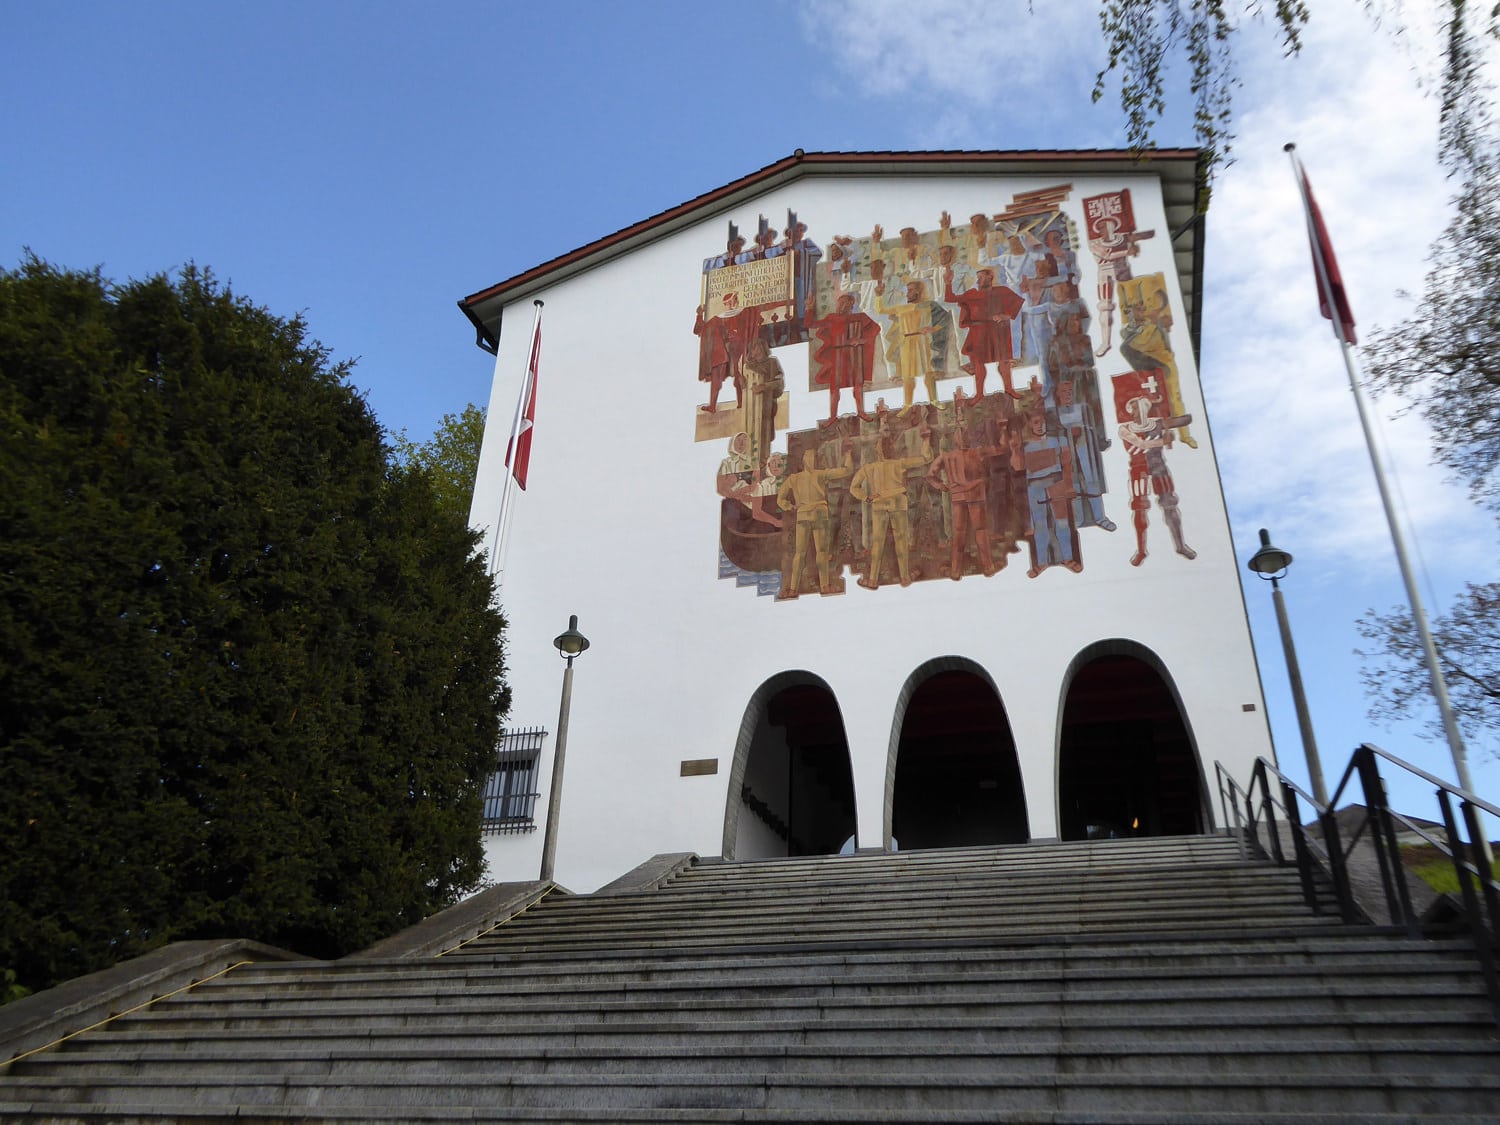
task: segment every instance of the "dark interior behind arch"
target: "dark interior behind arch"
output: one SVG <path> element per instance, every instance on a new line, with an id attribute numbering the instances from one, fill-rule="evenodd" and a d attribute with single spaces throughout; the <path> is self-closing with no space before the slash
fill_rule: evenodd
<path id="1" fill-rule="evenodd" d="M 842 717 L 835 697 L 823 681 L 809 674 L 788 673 L 770 680 L 752 696 L 742 727 L 728 798 L 724 855 L 740 859 L 837 853 L 844 842 L 855 835 L 855 808 L 852 771 Z"/>
<path id="2" fill-rule="evenodd" d="M 949 667 L 922 678 L 911 693 L 902 715 L 891 800 L 891 834 L 901 850 L 1025 842 L 1029 837 L 1027 810 L 1014 740 L 1005 711 L 988 678 L 973 670 Z"/>
<path id="3" fill-rule="evenodd" d="M 1059 830 L 1062 840 L 1098 838 L 1196 834 L 1204 830 L 1205 816 L 1197 754 L 1174 693 L 1164 677 L 1143 654 L 1117 651 L 1101 653 L 1085 660 L 1071 678 L 1063 705 L 1058 768 Z"/>

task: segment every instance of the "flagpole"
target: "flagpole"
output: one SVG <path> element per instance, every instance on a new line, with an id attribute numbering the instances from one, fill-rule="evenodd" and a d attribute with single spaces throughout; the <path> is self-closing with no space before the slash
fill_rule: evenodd
<path id="1" fill-rule="evenodd" d="M 524 401 L 525 388 L 524 383 L 527 376 L 523 374 L 522 398 L 518 400 L 517 417 L 513 419 L 511 434 L 508 442 L 506 459 L 503 468 L 505 483 L 502 489 L 502 496 L 496 519 L 490 537 L 490 548 L 488 560 L 488 572 L 492 577 L 498 570 L 499 550 L 503 537 L 502 519 L 504 515 L 508 498 L 510 475 L 509 463 L 510 451 L 514 448 L 515 430 L 519 420 L 520 403 Z M 501 361 L 497 347 L 496 368 L 496 379 L 499 375 Z"/>
<path id="2" fill-rule="evenodd" d="M 516 447 L 518 432 L 530 379 L 529 367 L 524 373 L 508 443 L 504 467 L 504 483 L 501 500 L 497 514 L 494 547 L 490 560 L 490 576 L 502 572 L 501 553 L 505 538 L 505 525 L 510 512 L 510 498 L 513 485 L 513 475 L 511 463 Z"/>
<path id="3" fill-rule="evenodd" d="M 1375 444 L 1368 410 L 1342 317 L 1330 280 L 1322 242 L 1313 220 L 1313 207 L 1306 175 L 1292 143 L 1284 146 L 1292 161 L 1304 207 L 1320 294 L 1326 298 L 1334 333 L 1339 343 L 1410 606 L 1423 650 L 1432 692 L 1437 703 L 1460 787 L 1469 793 L 1475 793 L 1469 772 L 1465 745 L 1454 714 L 1435 646 L 1385 475 Z"/>
<path id="4" fill-rule="evenodd" d="M 535 374 L 536 357 L 534 353 L 538 335 L 543 301 L 537 298 L 534 302 L 534 319 L 527 360 L 508 443 L 504 471 L 504 486 L 497 518 L 494 550 L 490 560 L 489 572 L 492 577 L 498 573 L 502 576 L 496 584 L 497 588 L 503 584 L 503 561 L 507 538 L 507 526 L 512 514 L 510 502 L 515 481 L 513 462 L 518 458 L 521 427 Z"/>
<path id="5" fill-rule="evenodd" d="M 502 506 L 500 514 L 500 525 L 497 532 L 496 556 L 491 574 L 499 574 L 495 584 L 497 590 L 503 587 L 509 544 L 509 527 L 514 515 L 513 505 L 509 504 L 511 490 L 514 485 L 513 475 L 507 470 L 507 484 L 502 499 Z"/>

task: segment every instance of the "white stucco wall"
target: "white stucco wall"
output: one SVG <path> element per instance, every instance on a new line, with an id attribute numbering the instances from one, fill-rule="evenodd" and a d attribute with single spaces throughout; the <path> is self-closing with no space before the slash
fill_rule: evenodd
<path id="1" fill-rule="evenodd" d="M 1158 232 L 1131 263 L 1136 277 L 1159 271 L 1167 276 L 1174 318 L 1172 341 L 1198 450 L 1177 446 L 1167 453 L 1195 561 L 1176 555 L 1158 507 L 1151 506 L 1151 557 L 1135 568 L 1126 452 L 1118 438 L 1104 454 L 1108 512 L 1118 531 L 1081 530 L 1082 574 L 1054 567 L 1028 579 L 1024 552 L 996 576 L 862 590 L 848 573 L 846 594 L 779 602 L 717 577 L 719 499 L 713 488 L 725 441 L 694 442 L 695 411 L 706 396 L 692 327 L 705 258 L 723 251 L 726 218 L 753 236 L 758 212 L 780 225 L 790 206 L 824 247 L 831 235 L 936 227 L 938 213 L 998 212 L 1019 192 L 1054 186 L 1059 177 L 917 176 L 803 179 L 545 290 L 542 361 L 529 489 L 515 494 L 503 589 L 513 726 L 556 726 L 562 665 L 551 643 L 574 612 L 593 647 L 577 660 L 557 862 L 558 881 L 577 891 L 589 891 L 658 851 L 719 852 L 737 733 L 751 693 L 777 672 L 802 668 L 827 681 L 843 714 L 851 754 L 861 846 L 879 846 L 894 701 L 913 669 L 934 657 L 964 656 L 988 670 L 1006 708 L 1019 754 L 1033 839 L 1057 836 L 1057 745 L 1063 675 L 1079 650 L 1107 638 L 1128 638 L 1153 651 L 1171 673 L 1211 789 L 1215 759 L 1244 779 L 1255 756 L 1271 750 L 1224 506 L 1157 183 L 1153 176 L 1075 176 L 1064 210 L 1082 232 L 1082 198 L 1129 187 L 1139 228 Z M 489 529 L 499 509 L 508 432 L 530 340 L 530 295 L 506 309 L 473 513 L 475 527 Z M 827 393 L 807 390 L 807 344 L 777 348 L 790 392 L 791 430 L 808 429 L 827 413 Z M 541 850 L 542 831 L 491 840 L 491 878 L 533 877 Z M 1114 430 L 1109 376 L 1130 367 L 1119 355 L 1117 348 L 1097 361 L 1107 430 Z M 1077 244 L 1083 299 L 1095 310 L 1096 267 L 1085 245 Z M 716 775 L 680 777 L 682 759 L 718 758 Z M 541 820 L 550 768 L 551 737 L 542 764 Z M 940 383 L 943 401 L 972 379 Z"/>

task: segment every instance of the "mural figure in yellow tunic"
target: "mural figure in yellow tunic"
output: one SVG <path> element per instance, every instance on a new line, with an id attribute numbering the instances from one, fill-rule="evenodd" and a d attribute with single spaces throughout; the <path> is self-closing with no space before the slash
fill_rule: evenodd
<path id="1" fill-rule="evenodd" d="M 1143 283 L 1153 279 L 1144 277 L 1137 283 L 1141 287 L 1132 295 L 1139 298 L 1126 304 L 1126 322 L 1121 332 L 1120 353 L 1135 370 L 1161 369 L 1171 414 L 1178 416 L 1186 415 L 1186 406 L 1182 398 L 1177 367 L 1169 336 L 1172 320 L 1167 295 L 1163 287 L 1146 291 Z M 1177 436 L 1191 448 L 1198 448 L 1186 425 L 1177 428 Z M 1126 298 L 1129 286 L 1121 285 L 1122 301 Z"/>
<path id="2" fill-rule="evenodd" d="M 882 437 L 878 446 L 878 458 L 860 468 L 851 481 L 850 492 L 857 500 L 870 501 L 873 517 L 873 532 L 869 571 L 858 580 L 859 585 L 871 589 L 877 588 L 888 528 L 890 528 L 895 546 L 900 584 L 904 587 L 911 585 L 910 561 L 911 531 L 906 475 L 908 470 L 927 467 L 927 459 L 917 456 L 898 458 L 892 456 L 889 437 Z"/>
<path id="3" fill-rule="evenodd" d="M 805 564 L 809 535 L 813 539 L 821 593 L 825 595 L 840 592 L 832 585 L 828 484 L 832 481 L 849 477 L 853 472 L 851 455 L 846 451 L 843 466 L 821 470 L 816 467 L 816 450 L 808 449 L 803 456 L 803 469 L 790 475 L 782 484 L 777 494 L 778 505 L 784 510 L 795 507 L 796 516 L 793 564 L 779 596 L 782 600 L 799 597 L 800 578 Z"/>
<path id="4" fill-rule="evenodd" d="M 880 311 L 892 319 L 885 331 L 886 356 L 890 367 L 902 379 L 904 399 L 902 414 L 909 412 L 912 406 L 915 382 L 919 377 L 923 380 L 930 402 L 937 402 L 936 378 L 944 371 L 950 315 L 942 305 L 928 298 L 925 283 L 919 280 L 907 281 L 904 302 L 886 297 L 884 278 L 877 279 L 876 293 L 880 296 Z"/>

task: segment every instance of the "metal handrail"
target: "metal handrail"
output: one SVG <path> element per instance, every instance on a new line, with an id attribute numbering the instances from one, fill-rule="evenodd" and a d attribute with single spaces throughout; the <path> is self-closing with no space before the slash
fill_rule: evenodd
<path id="1" fill-rule="evenodd" d="M 1278 809 L 1292 841 L 1304 898 L 1315 913 L 1323 913 L 1324 904 L 1318 893 L 1320 881 L 1332 884 L 1338 899 L 1341 916 L 1348 922 L 1369 922 L 1358 907 L 1325 847 L 1305 830 L 1298 800 L 1318 811 L 1320 807 L 1314 798 L 1267 760 L 1257 759 L 1248 789 L 1242 787 L 1216 762 L 1216 767 L 1226 823 L 1232 819 L 1243 841 L 1247 839 L 1263 855 L 1282 865 L 1288 865 L 1277 820 Z M 1280 790 L 1279 798 L 1270 782 L 1273 775 Z M 1266 837 L 1262 841 L 1262 820 Z"/>
<path id="2" fill-rule="evenodd" d="M 1249 843 L 1279 864 L 1288 865 L 1275 817 L 1281 812 L 1294 845 L 1305 897 L 1314 911 L 1320 909 L 1315 887 L 1319 867 L 1332 884 L 1345 922 L 1370 922 L 1353 895 L 1349 866 L 1350 856 L 1366 835 L 1377 860 L 1388 919 L 1414 937 L 1421 935 L 1422 921 L 1414 911 L 1397 840 L 1397 825 L 1412 831 L 1450 858 L 1461 893 L 1456 906 L 1473 942 L 1496 1018 L 1500 1022 L 1500 975 L 1497 971 L 1496 935 L 1500 930 L 1500 892 L 1479 813 L 1500 817 L 1500 808 L 1369 743 L 1356 748 L 1325 808 L 1265 758 L 1257 759 L 1247 787 L 1242 787 L 1216 762 L 1216 769 L 1226 825 L 1232 822 L 1245 848 Z M 1381 759 L 1433 785 L 1446 833 L 1446 843 L 1391 807 L 1379 766 Z M 1345 844 L 1340 840 L 1341 828 L 1335 812 L 1341 796 L 1357 777 L 1367 815 Z M 1321 833 L 1321 844 L 1307 831 L 1299 800 L 1311 808 Z M 1263 823 L 1267 840 L 1260 840 Z"/>
<path id="3" fill-rule="evenodd" d="M 1500 930 L 1500 887 L 1496 881 L 1487 837 L 1479 815 L 1481 810 L 1500 818 L 1500 808 L 1467 790 L 1447 782 L 1371 744 L 1364 744 L 1356 752 L 1356 757 L 1367 756 L 1371 770 L 1378 775 L 1374 762 L 1379 758 L 1405 770 L 1434 786 L 1447 837 L 1446 846 L 1423 831 L 1419 834 L 1447 856 L 1454 869 L 1460 892 L 1460 914 L 1474 942 L 1492 1002 L 1500 1019 L 1500 969 L 1497 965 L 1497 934 Z M 1415 829 L 1408 819 L 1385 806 L 1386 822 L 1395 819 Z M 1460 820 L 1453 810 L 1456 798 L 1466 836 L 1460 831 Z"/>

